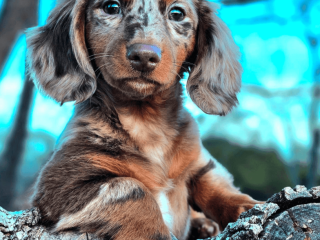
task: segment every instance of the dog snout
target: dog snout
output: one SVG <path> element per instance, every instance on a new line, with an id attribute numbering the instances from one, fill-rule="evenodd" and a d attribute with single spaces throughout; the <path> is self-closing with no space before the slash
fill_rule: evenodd
<path id="1" fill-rule="evenodd" d="M 157 46 L 144 44 L 133 44 L 127 48 L 127 57 L 129 60 L 133 69 L 143 72 L 150 72 L 154 70 L 160 61 L 161 59 L 161 50 Z"/>

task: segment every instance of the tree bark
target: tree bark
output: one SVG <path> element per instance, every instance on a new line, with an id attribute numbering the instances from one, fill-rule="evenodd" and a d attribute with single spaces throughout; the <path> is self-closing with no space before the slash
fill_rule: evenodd
<path id="1" fill-rule="evenodd" d="M 230 223 L 223 232 L 216 237 L 210 239 L 213 240 L 243 240 L 247 239 L 266 240 L 299 240 L 320 239 L 320 186 L 312 188 L 308 191 L 304 186 L 298 186 L 293 189 L 289 187 L 284 188 L 280 193 L 275 194 L 264 204 L 257 205 L 252 209 L 241 214 L 238 220 L 234 223 Z M 34 208 L 29 210 L 12 213 L 0 208 L 0 239 L 6 240 L 13 239 L 43 239 L 50 240 L 56 239 L 61 240 L 86 239 L 96 239 L 94 235 L 85 233 L 80 235 L 74 232 L 65 232 L 58 234 L 53 234 L 44 227 L 38 224 L 41 217 L 38 209 Z M 173 235 L 172 239 L 177 240 Z"/>
<path id="2" fill-rule="evenodd" d="M 8 212 L 0 207 L 0 240 L 19 239 L 25 239 L 48 240 L 91 240 L 98 239 L 92 234 L 87 233 L 83 234 L 78 234 L 74 232 L 64 232 L 60 234 L 54 234 L 44 227 L 38 224 L 41 217 L 38 209 L 34 208 L 29 210 L 18 212 Z M 172 240 L 177 240 L 173 235 L 172 236 Z"/>
<path id="3" fill-rule="evenodd" d="M 246 239 L 261 240 L 299 240 L 320 239 L 320 217 L 319 213 L 320 209 L 320 187 L 314 187 L 308 191 L 306 187 L 302 186 L 298 186 L 293 189 L 289 187 L 284 188 L 280 193 L 274 194 L 264 205 L 256 205 L 253 209 L 241 214 L 238 220 L 234 223 L 230 223 L 223 232 L 210 240 L 224 240 L 228 239 L 233 240 L 242 240 Z"/>

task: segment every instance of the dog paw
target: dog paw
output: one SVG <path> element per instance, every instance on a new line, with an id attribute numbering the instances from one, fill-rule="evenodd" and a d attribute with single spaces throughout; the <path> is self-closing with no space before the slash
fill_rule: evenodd
<path id="1" fill-rule="evenodd" d="M 241 213 L 249 210 L 255 206 L 257 204 L 263 204 L 264 202 L 257 201 L 253 199 L 249 196 L 244 194 L 235 194 L 237 195 L 230 196 L 228 200 L 223 203 L 223 206 L 221 206 L 220 216 L 219 223 L 221 230 L 225 228 L 230 222 L 236 222 L 238 218 Z"/>
<path id="2" fill-rule="evenodd" d="M 191 220 L 191 225 L 190 234 L 188 240 L 204 239 L 212 237 L 218 235 L 219 231 L 219 227 L 218 224 L 211 220 L 207 218 L 196 218 Z"/>

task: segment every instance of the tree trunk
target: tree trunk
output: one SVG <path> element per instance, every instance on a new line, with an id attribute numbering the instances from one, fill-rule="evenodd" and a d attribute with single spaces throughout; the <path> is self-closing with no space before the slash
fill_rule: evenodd
<path id="1" fill-rule="evenodd" d="M 313 141 L 311 149 L 310 158 L 310 164 L 308 176 L 307 181 L 308 181 L 306 185 L 308 186 L 306 187 L 310 187 L 315 185 L 317 180 L 317 174 L 319 158 L 319 145 L 320 131 L 317 129 L 315 129 L 313 133 Z"/>
<path id="2" fill-rule="evenodd" d="M 13 127 L 7 142 L 3 153 L 0 157 L 0 193 L 1 191 L 0 205 L 7 209 L 11 210 L 11 203 L 15 193 L 15 189 L 17 174 L 18 167 L 23 155 L 24 149 L 25 144 L 27 136 L 27 130 L 28 118 L 30 114 L 30 110 L 33 97 L 33 93 L 34 85 L 32 81 L 26 76 L 23 88 L 17 113 Z"/>
<path id="3" fill-rule="evenodd" d="M 268 240 L 297 240 L 320 239 L 320 187 L 315 187 L 308 191 L 304 186 L 298 186 L 294 189 L 288 187 L 284 188 L 281 192 L 273 195 L 265 204 L 257 205 L 252 209 L 242 214 L 235 223 L 229 223 L 225 230 L 216 237 L 210 239 L 213 240 L 243 240 L 247 239 Z M 0 207 L 0 239 L 6 240 L 13 239 L 43 239 L 50 240 L 56 239 L 61 240 L 86 239 L 96 239 L 93 234 L 84 234 L 80 235 L 73 232 L 65 232 L 58 234 L 54 234 L 38 224 L 41 217 L 38 209 L 34 208 L 29 210 L 13 213 L 8 212 Z M 173 236 L 172 240 L 177 240 Z"/>
<path id="4" fill-rule="evenodd" d="M 16 179 L 16 174 L 24 148 L 25 142 L 27 135 L 27 126 L 33 94 L 33 83 L 32 83 L 26 73 L 25 81 L 20 100 L 18 109 L 12 131 L 7 142 L 3 153 L 0 157 L 0 193 L 1 191 L 0 205 L 8 209 L 11 209 L 11 201 L 14 195 Z M 38 0 L 10 0 L 4 2 L 4 8 L 2 12 L 0 24 L 0 75 L 1 73 L 5 62 L 10 52 L 12 46 L 17 36 L 27 28 L 37 25 L 38 7 Z"/>
<path id="5" fill-rule="evenodd" d="M 1 22 L 3 15 L 4 10 L 6 7 L 6 3 L 7 5 L 8 0 L 2 0 L 2 4 L 0 0 L 0 22 Z"/>
<path id="6" fill-rule="evenodd" d="M 37 25 L 38 9 L 38 0 L 5 0 L 4 3 L 1 16 L 0 23 L 0 72 L 1 74 L 6 60 L 12 48 L 13 44 L 18 36 L 24 31 L 28 28 Z"/>

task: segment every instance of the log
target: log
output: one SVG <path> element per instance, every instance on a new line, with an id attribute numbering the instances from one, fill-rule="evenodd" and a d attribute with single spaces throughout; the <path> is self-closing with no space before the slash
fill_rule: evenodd
<path id="1" fill-rule="evenodd" d="M 315 187 L 309 190 L 309 192 L 305 186 L 298 185 L 293 189 L 289 187 L 284 188 L 281 192 L 273 195 L 265 204 L 257 205 L 250 210 L 241 214 L 238 220 L 234 223 L 229 223 L 222 233 L 210 240 L 243 240 L 247 239 L 258 240 L 320 240 L 320 187 Z"/>
<path id="2" fill-rule="evenodd" d="M 43 226 L 39 225 L 39 223 L 41 216 L 38 208 L 34 208 L 27 210 L 16 212 L 9 212 L 0 207 L 0 240 L 12 240 L 10 239 L 18 240 L 25 240 L 29 239 L 36 240 L 91 240 L 98 239 L 92 234 L 87 233 L 83 234 L 79 234 L 75 232 L 65 232 L 57 234 L 53 233 L 48 229 Z M 177 240 L 173 235 L 172 236 L 172 240 Z"/>
<path id="3" fill-rule="evenodd" d="M 222 233 L 215 237 L 207 240 L 244 240 L 248 239 L 257 240 L 309 240 L 320 239 L 320 187 L 315 187 L 309 190 L 306 187 L 298 185 L 293 189 L 289 187 L 284 188 L 281 192 L 275 194 L 264 204 L 257 205 L 252 209 L 241 214 L 238 220 L 234 223 L 229 223 Z M 36 208 L 18 212 L 9 212 L 0 207 L 0 239 L 6 240 L 13 239 L 45 239 L 49 240 L 54 239 L 62 240 L 85 239 L 96 239 L 93 234 L 79 234 L 75 232 L 65 232 L 58 234 L 54 234 L 44 227 L 38 224 L 41 218 L 39 210 Z M 173 235 L 172 240 L 177 240 Z"/>

